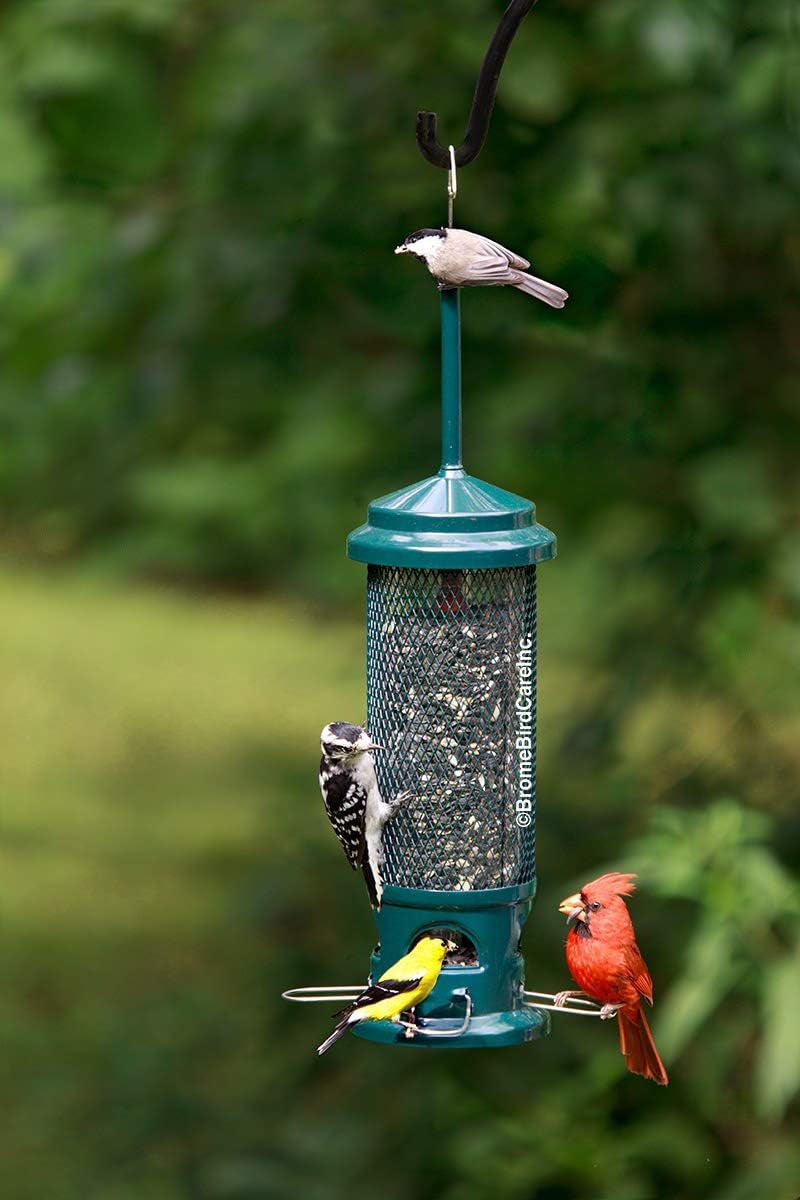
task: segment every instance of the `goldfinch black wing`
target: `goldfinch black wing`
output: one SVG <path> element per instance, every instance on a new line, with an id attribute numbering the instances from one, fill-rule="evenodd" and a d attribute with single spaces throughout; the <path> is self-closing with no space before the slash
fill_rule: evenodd
<path id="1" fill-rule="evenodd" d="M 323 759 L 320 771 L 320 786 L 327 815 L 353 869 L 362 867 L 365 857 L 365 816 L 367 800 L 367 791 L 346 772 L 327 773 Z"/>
<path id="2" fill-rule="evenodd" d="M 424 975 L 424 970 L 420 971 L 405 979 L 383 979 L 370 985 L 349 1005 L 335 1014 L 336 1016 L 386 1000 L 401 994 L 416 991 Z"/>

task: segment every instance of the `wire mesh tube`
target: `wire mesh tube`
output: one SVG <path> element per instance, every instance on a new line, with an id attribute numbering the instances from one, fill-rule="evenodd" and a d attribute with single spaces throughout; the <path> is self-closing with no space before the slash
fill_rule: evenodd
<path id="1" fill-rule="evenodd" d="M 408 790 L 410 799 L 385 828 L 383 877 L 387 884 L 429 890 L 468 890 L 504 887 L 531 881 L 535 871 L 536 606 L 536 567 L 451 571 L 368 567 L 368 725 L 372 737 L 388 751 L 375 756 L 380 785 L 386 797 Z"/>

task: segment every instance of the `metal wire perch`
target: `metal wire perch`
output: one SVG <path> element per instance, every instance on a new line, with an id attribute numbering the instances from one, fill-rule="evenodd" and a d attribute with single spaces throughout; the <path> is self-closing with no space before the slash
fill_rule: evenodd
<path id="1" fill-rule="evenodd" d="M 526 1006 L 536 1009 L 542 1009 L 566 1015 L 576 1016 L 601 1017 L 601 1006 L 587 998 L 570 996 L 560 1006 L 555 1003 L 558 994 L 547 993 L 525 989 L 522 994 Z M 363 990 L 364 984 L 350 985 L 312 986 L 288 989 L 282 993 L 282 998 L 288 1001 L 304 1003 L 352 1002 Z M 429 1037 L 446 1037 L 459 1036 L 467 1030 L 472 1014 L 472 1001 L 467 988 L 459 988 L 452 991 L 453 998 L 463 998 L 465 1002 L 465 1014 L 461 1025 L 451 1029 L 434 1028 L 429 1019 L 416 1021 L 415 1030 Z"/>
<path id="2" fill-rule="evenodd" d="M 555 1003 L 558 995 L 525 989 L 523 993 L 524 1002 L 530 1007 L 575 1016 L 588 1016 L 602 1018 L 602 1007 L 590 999 L 571 995 L 561 1004 Z"/>
<path id="3" fill-rule="evenodd" d="M 418 1033 L 426 1037 L 439 1038 L 457 1037 L 467 1032 L 471 1020 L 473 1005 L 468 989 L 464 988 L 455 988 L 451 994 L 453 999 L 463 1000 L 465 1009 L 463 1018 L 460 1023 L 455 1023 L 449 1018 L 416 1018 L 413 1022 L 401 1019 L 397 1022 L 404 1026 L 406 1038 L 414 1038 Z M 282 993 L 282 998 L 286 1000 L 301 1003 L 343 1002 L 350 1003 L 360 995 L 365 987 L 361 985 L 312 986 L 289 989 Z"/>

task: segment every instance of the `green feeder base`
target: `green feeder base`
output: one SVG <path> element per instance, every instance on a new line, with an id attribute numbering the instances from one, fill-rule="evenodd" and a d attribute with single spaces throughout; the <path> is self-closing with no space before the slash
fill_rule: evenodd
<path id="1" fill-rule="evenodd" d="M 390 1021 L 365 1022 L 355 1027 L 354 1034 L 366 1040 L 404 1046 L 449 1048 L 496 1047 L 526 1043 L 550 1032 L 549 1014 L 524 1004 L 524 961 L 518 949 L 523 925 L 531 909 L 536 882 L 495 889 L 464 891 L 429 891 L 386 886 L 381 910 L 376 914 L 380 940 L 372 957 L 371 978 L 376 980 L 394 962 L 404 955 L 420 936 L 429 931 L 456 933 L 466 948 L 474 947 L 474 961 L 444 967 L 429 998 L 415 1010 L 420 1029 L 410 1038 L 402 1026 Z M 473 1012 L 465 1028 L 465 992 L 469 994 Z"/>
<path id="2" fill-rule="evenodd" d="M 534 1040 L 550 1032 L 549 1013 L 528 1006 L 516 1011 L 472 1017 L 468 1028 L 465 1032 L 455 1035 L 462 1023 L 460 1018 L 434 1020 L 430 1027 L 435 1031 L 434 1036 L 426 1036 L 423 1028 L 411 1038 L 407 1038 L 401 1025 L 388 1021 L 364 1022 L 354 1027 L 355 1036 L 373 1042 L 422 1048 L 495 1048 L 518 1045 Z M 440 1036 L 445 1030 L 454 1036 Z"/>

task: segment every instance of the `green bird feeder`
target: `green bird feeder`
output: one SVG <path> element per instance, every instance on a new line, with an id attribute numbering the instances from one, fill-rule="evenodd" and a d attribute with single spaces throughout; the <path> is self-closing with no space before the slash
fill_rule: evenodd
<path id="1" fill-rule="evenodd" d="M 367 522 L 348 536 L 348 557 L 367 566 L 367 726 L 373 740 L 385 749 L 374 760 L 381 792 L 388 800 L 405 791 L 409 798 L 383 828 L 383 902 L 376 914 L 379 940 L 371 959 L 370 980 L 376 980 L 427 932 L 448 937 L 459 949 L 447 956 L 433 991 L 416 1011 L 413 1029 L 391 1021 L 364 1021 L 353 1027 L 359 1039 L 407 1046 L 496 1047 L 529 1042 L 550 1031 L 549 1010 L 598 1017 L 599 1005 L 574 997 L 556 1005 L 552 994 L 526 990 L 520 941 L 536 892 L 536 570 L 556 554 L 556 536 L 536 521 L 535 503 L 467 474 L 462 463 L 460 297 L 457 289 L 441 291 L 442 401 L 442 465 L 436 474 L 370 503 Z M 456 187 L 455 170 L 477 157 L 485 138 L 502 64 L 515 31 L 536 0 L 511 0 L 484 59 L 464 140 L 458 149 L 437 144 L 435 113 L 419 113 L 416 139 L 424 156 L 437 167 L 448 167 L 449 225 Z M 351 1002 L 364 985 L 296 988 L 283 995 L 297 1001 Z"/>
<path id="2" fill-rule="evenodd" d="M 411 797 L 384 828 L 383 905 L 376 915 L 380 941 L 372 959 L 371 978 L 377 978 L 427 931 L 447 931 L 460 948 L 445 965 L 433 993 L 418 1011 L 426 1030 L 440 1034 L 458 1028 L 458 1036 L 434 1039 L 423 1033 L 410 1039 L 394 1022 L 363 1022 L 355 1030 L 364 1039 L 408 1045 L 510 1045 L 532 1040 L 549 1029 L 549 1016 L 525 1002 L 520 937 L 535 895 L 536 641 L 536 567 L 555 555 L 555 536 L 536 521 L 534 503 L 467 474 L 461 462 L 460 292 L 442 291 L 442 464 L 438 474 L 370 503 L 367 523 L 349 535 L 348 557 L 367 564 L 367 728 L 388 753 L 375 756 L 379 784 L 385 797 L 407 791 Z M 472 1001 L 469 1023 L 464 1022 L 466 996 Z"/>

